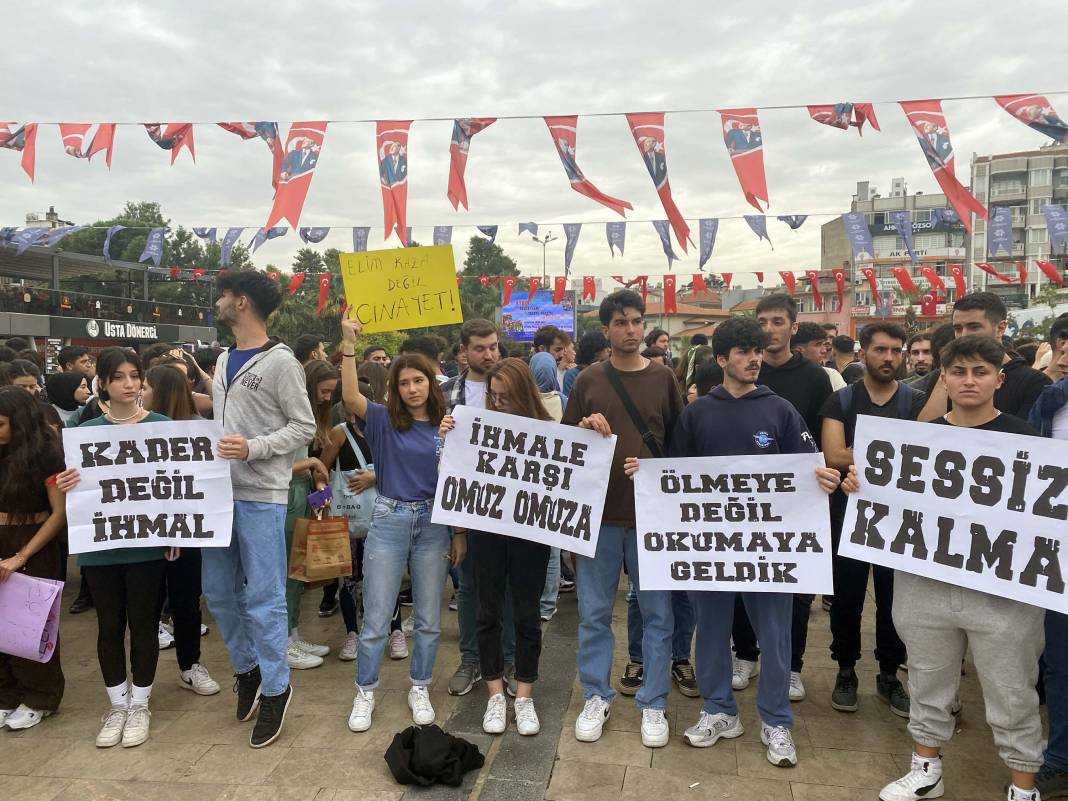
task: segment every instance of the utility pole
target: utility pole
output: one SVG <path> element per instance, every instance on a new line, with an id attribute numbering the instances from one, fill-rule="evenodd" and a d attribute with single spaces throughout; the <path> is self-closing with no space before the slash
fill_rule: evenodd
<path id="1" fill-rule="evenodd" d="M 542 237 L 532 236 L 533 241 L 534 241 L 541 245 L 543 249 L 543 261 L 542 284 L 544 286 L 547 280 L 546 269 L 546 252 L 548 243 L 556 240 L 559 238 L 552 235 L 551 231 L 549 231 Z"/>

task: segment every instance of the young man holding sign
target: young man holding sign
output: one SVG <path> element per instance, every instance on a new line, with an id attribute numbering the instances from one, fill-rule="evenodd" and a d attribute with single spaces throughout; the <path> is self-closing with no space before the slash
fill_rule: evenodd
<path id="1" fill-rule="evenodd" d="M 764 348 L 770 337 L 754 319 L 733 318 L 718 326 L 712 340 L 713 351 L 724 375 L 722 384 L 689 405 L 683 413 L 669 449 L 671 458 L 809 453 L 818 451 L 803 419 L 793 405 L 765 387 L 758 387 Z M 733 695 L 730 642 L 735 596 L 727 583 L 712 590 L 689 593 L 696 615 L 696 661 L 698 686 L 705 703 L 697 723 L 685 731 L 686 740 L 695 747 L 712 747 L 721 737 L 734 738 L 744 733 Z M 791 732 L 793 719 L 789 696 L 793 594 L 782 592 L 741 592 L 741 598 L 761 644 L 763 665 L 760 675 L 757 703 L 761 719 L 761 741 L 767 746 L 767 760 L 778 767 L 796 766 L 797 756 Z M 820 488 L 829 494 L 839 486 L 839 471 L 823 467 L 816 469 Z M 627 459 L 627 472 L 633 475 L 638 469 L 638 459 Z"/>
<path id="2" fill-rule="evenodd" d="M 908 729 L 915 743 L 910 772 L 882 789 L 881 801 L 915 801 L 943 796 L 941 748 L 954 733 L 955 720 L 951 710 L 959 686 L 961 661 L 970 647 L 983 691 L 987 718 L 1001 757 L 1012 772 L 1009 801 L 1038 801 L 1034 775 L 1042 765 L 1042 728 L 1037 695 L 1038 661 L 1042 651 L 1044 610 L 1037 606 L 898 570 L 895 576 L 894 624 L 908 651 L 911 710 Z M 941 353 L 941 383 L 943 395 L 953 404 L 951 411 L 931 422 L 944 425 L 1025 436 L 1037 433 L 1018 418 L 995 408 L 994 395 L 1003 384 L 1004 348 L 993 337 L 968 335 L 953 340 Z"/>

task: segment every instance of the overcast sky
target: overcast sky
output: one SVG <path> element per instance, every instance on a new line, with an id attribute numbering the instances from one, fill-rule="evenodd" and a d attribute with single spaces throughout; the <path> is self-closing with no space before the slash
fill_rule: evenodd
<path id="1" fill-rule="evenodd" d="M 658 238 L 648 221 L 629 224 L 625 258 L 610 258 L 603 223 L 618 216 L 571 190 L 540 115 L 702 109 L 700 113 L 667 115 L 668 168 L 676 202 L 686 217 L 732 217 L 756 212 L 744 200 L 724 148 L 716 108 L 875 101 L 882 132 L 842 131 L 813 123 L 803 109 L 761 111 L 771 215 L 814 214 L 796 233 L 772 218 L 767 226 L 775 249 L 757 240 L 742 220 L 723 220 L 710 270 L 740 273 L 819 266 L 819 225 L 847 208 L 858 180 L 869 180 L 883 192 L 900 175 L 912 191 L 939 191 L 896 100 L 1068 90 L 1062 5 L 1043 0 L 1025 5 L 1027 20 L 1018 20 L 1006 5 L 996 17 L 974 2 L 773 2 L 744 4 L 603 2 L 399 3 L 163 0 L 153 3 L 82 3 L 13 5 L 4 12 L 8 36 L 3 50 L 4 119 L 53 122 L 278 120 L 284 132 L 292 120 L 532 115 L 533 119 L 502 120 L 474 138 L 466 175 L 471 212 L 454 212 L 446 197 L 451 122 L 414 122 L 409 140 L 409 219 L 416 239 L 429 244 L 432 225 L 501 224 L 498 242 L 526 273 L 541 272 L 541 247 L 516 234 L 516 222 L 534 220 L 561 238 L 548 246 L 549 273 L 563 272 L 563 222 L 585 222 L 572 267 L 576 274 L 662 274 L 667 266 Z M 36 185 L 20 171 L 18 154 L 0 150 L 0 222 L 21 227 L 26 213 L 54 206 L 64 219 L 85 223 L 114 215 L 126 200 L 158 201 L 175 226 L 263 226 L 272 204 L 267 148 L 206 124 L 196 128 L 197 163 L 183 153 L 173 167 L 140 127 L 120 126 L 111 174 L 99 157 L 92 164 L 64 155 L 56 126 L 44 126 L 38 135 Z M 352 225 L 372 225 L 370 248 L 382 247 L 382 215 L 372 123 L 331 123 L 300 224 L 337 227 L 319 247 L 351 248 Z M 600 190 L 633 203 L 632 219 L 644 221 L 665 216 L 623 116 L 579 118 L 578 163 Z M 987 99 L 944 103 L 962 180 L 967 184 L 970 155 L 1037 148 L 1043 141 Z M 287 268 L 301 240 L 293 232 L 260 248 L 254 261 Z M 697 248 L 682 254 L 675 272 L 697 270 Z M 458 264 L 474 228 L 455 228 Z M 1050 99 L 1068 115 L 1068 95 Z"/>

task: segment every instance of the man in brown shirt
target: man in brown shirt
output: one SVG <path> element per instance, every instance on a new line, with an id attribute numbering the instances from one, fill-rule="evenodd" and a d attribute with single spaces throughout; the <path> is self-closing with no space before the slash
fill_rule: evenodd
<path id="1" fill-rule="evenodd" d="M 664 714 L 668 692 L 673 622 L 670 591 L 641 591 L 639 578 L 633 486 L 622 470 L 626 456 L 651 457 L 665 454 L 674 424 L 682 410 L 682 400 L 672 371 L 641 356 L 644 330 L 644 303 L 640 295 L 629 290 L 620 290 L 603 299 L 598 313 L 611 349 L 611 359 L 588 367 L 577 376 L 561 422 L 608 434 L 616 433 L 617 440 L 595 558 L 576 557 L 576 575 L 580 587 L 578 668 L 586 703 L 575 724 L 575 738 L 588 743 L 598 740 L 616 693 L 610 684 L 614 642 L 610 621 L 623 562 L 637 591 L 644 624 L 642 647 L 644 659 L 644 683 L 635 700 L 642 711 L 641 739 L 646 747 L 662 747 L 668 743 L 669 729 Z M 610 377 L 613 371 L 648 430 L 644 439 Z"/>

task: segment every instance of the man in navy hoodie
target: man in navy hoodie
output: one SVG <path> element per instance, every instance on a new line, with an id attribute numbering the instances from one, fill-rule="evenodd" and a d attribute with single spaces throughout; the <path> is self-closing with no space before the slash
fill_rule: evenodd
<path id="1" fill-rule="evenodd" d="M 764 348 L 770 337 L 754 319 L 734 318 L 717 327 L 711 343 L 717 363 L 723 371 L 723 383 L 687 406 L 679 420 L 668 451 L 671 457 L 694 457 L 810 453 L 819 449 L 795 406 L 764 386 L 758 386 Z M 755 592 L 739 594 L 753 623 L 762 648 L 763 669 L 760 674 L 757 704 L 761 719 L 761 740 L 767 747 L 767 759 L 776 766 L 787 767 L 797 764 L 797 755 L 791 732 L 793 720 L 789 697 L 793 595 L 787 593 Z M 688 742 L 695 747 L 711 747 L 720 737 L 733 738 L 744 734 L 732 689 L 730 642 L 735 593 L 728 591 L 699 591 L 689 593 L 696 615 L 696 661 L 697 683 L 705 702 L 699 720 L 684 733 Z M 821 488 L 829 494 L 839 486 L 839 471 L 829 468 L 816 469 Z M 627 459 L 626 471 L 632 475 L 637 470 L 637 459 Z"/>

